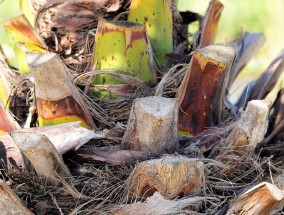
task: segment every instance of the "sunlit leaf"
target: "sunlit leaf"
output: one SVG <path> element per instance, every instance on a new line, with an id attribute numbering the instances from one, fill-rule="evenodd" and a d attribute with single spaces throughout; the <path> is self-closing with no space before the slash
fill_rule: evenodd
<path id="1" fill-rule="evenodd" d="M 46 46 L 42 39 L 39 36 L 33 29 L 31 25 L 25 16 L 26 15 L 22 15 L 5 21 L 0 24 L 4 27 L 4 28 L 6 32 L 13 41 L 16 44 L 22 49 L 25 51 L 34 52 L 46 53 Z"/>

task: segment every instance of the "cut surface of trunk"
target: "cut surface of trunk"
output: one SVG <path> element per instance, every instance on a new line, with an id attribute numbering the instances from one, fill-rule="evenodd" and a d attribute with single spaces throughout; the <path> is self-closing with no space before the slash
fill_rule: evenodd
<path id="1" fill-rule="evenodd" d="M 155 96 L 152 97 L 138 98 L 134 100 L 131 110 L 130 116 L 128 121 L 127 128 L 122 141 L 122 148 L 127 149 L 148 152 L 156 153 L 165 152 L 172 153 L 178 149 L 178 140 L 177 125 L 178 109 L 177 100 L 173 98 L 166 98 Z"/>
<path id="2" fill-rule="evenodd" d="M 283 191 L 276 187 L 276 186 L 266 182 L 264 182 L 255 186 L 249 190 L 239 196 L 231 202 L 229 209 L 225 215 L 244 214 L 256 215 L 263 214 L 271 214 L 274 210 L 282 208 L 284 205 L 284 195 Z"/>
<path id="3" fill-rule="evenodd" d="M 131 175 L 129 181 L 129 195 L 131 198 L 135 197 L 146 198 L 153 195 L 156 191 L 158 192 L 167 199 L 174 199 L 180 197 L 186 196 L 190 194 L 198 193 L 204 185 L 205 175 L 205 168 L 204 163 L 199 161 L 195 159 L 191 159 L 181 156 L 165 156 L 159 159 L 155 159 L 139 163 Z"/>
<path id="4" fill-rule="evenodd" d="M 214 45 L 196 50 L 192 58 L 179 91 L 178 98 L 179 108 L 180 106 L 179 115 L 179 130 L 186 134 L 196 135 L 208 127 L 213 126 L 221 122 L 222 114 L 221 112 L 223 102 L 222 100 L 225 95 L 225 91 L 227 84 L 227 78 L 228 76 L 227 69 L 233 60 L 234 56 L 234 50 L 231 46 Z"/>
<path id="5" fill-rule="evenodd" d="M 2 215 L 11 215 L 15 214 L 28 215 L 33 215 L 33 213 L 25 206 L 21 200 L 8 186 L 7 184 L 0 179 L 0 211 Z"/>

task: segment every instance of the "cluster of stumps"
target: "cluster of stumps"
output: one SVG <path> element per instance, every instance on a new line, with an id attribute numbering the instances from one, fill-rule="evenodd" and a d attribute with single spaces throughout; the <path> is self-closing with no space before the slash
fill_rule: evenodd
<path id="1" fill-rule="evenodd" d="M 266 41 L 262 33 L 245 33 L 238 39 L 229 43 L 214 44 L 218 24 L 223 8 L 222 2 L 212 0 L 204 17 L 191 12 L 179 12 L 171 0 L 98 0 L 81 0 L 32 2 L 34 15 L 26 14 L 1 23 L 12 42 L 19 66 L 17 70 L 12 70 L 5 57 L 5 51 L 0 53 L 0 156 L 1 160 L 0 211 L 6 214 L 155 214 L 269 214 L 281 211 L 284 205 L 284 180 L 282 154 L 284 147 L 284 90 L 280 89 L 272 103 L 267 103 L 268 97 L 284 70 L 284 51 L 280 53 L 262 75 L 255 81 L 248 84 L 235 105 L 228 101 L 228 92 L 242 69 Z M 200 29 L 189 42 L 188 25 L 195 21 L 199 22 Z M 34 27 L 28 22 L 34 19 Z"/>

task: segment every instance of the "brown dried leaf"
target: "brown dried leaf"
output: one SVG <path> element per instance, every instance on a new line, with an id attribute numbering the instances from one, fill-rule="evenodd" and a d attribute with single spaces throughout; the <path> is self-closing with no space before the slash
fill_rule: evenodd
<path id="1" fill-rule="evenodd" d="M 242 69 L 262 46 L 265 42 L 265 36 L 261 33 L 251 33 L 245 32 L 241 38 L 237 41 L 237 50 L 236 57 L 231 70 L 229 80 L 229 87 Z"/>
<path id="2" fill-rule="evenodd" d="M 198 197 L 200 196 L 188 197 L 184 198 L 175 200 L 168 200 L 164 198 L 163 197 L 160 193 L 156 192 L 155 192 L 153 196 L 149 197 L 145 202 L 137 202 L 132 204 L 122 205 L 122 207 L 118 210 L 110 214 L 113 215 L 133 215 L 131 214 L 140 215 L 148 215 L 153 214 L 157 215 L 180 214 L 186 214 L 197 215 L 201 213 L 199 213 L 192 210 L 192 206 L 196 206 L 197 207 L 203 202 L 213 200 L 211 201 L 216 200 L 215 198 L 207 197 Z"/>
<path id="3" fill-rule="evenodd" d="M 85 42 L 86 36 L 91 29 L 95 29 L 99 18 L 103 17 L 110 20 L 116 16 L 119 12 L 119 9 L 126 6 L 129 0 L 120 1 L 118 0 L 71 0 L 67 1 L 57 0 L 52 0 L 46 2 L 39 10 L 36 17 L 36 23 L 37 29 L 41 34 L 46 39 L 50 41 L 54 41 L 54 35 L 50 33 L 46 33 L 53 31 L 56 35 L 59 42 L 59 51 L 66 50 L 70 49 L 75 46 L 82 46 Z M 51 42 L 49 45 L 53 45 Z"/>
<path id="4" fill-rule="evenodd" d="M 273 111 L 270 118 L 271 125 L 270 128 L 272 132 L 284 119 L 284 89 L 283 89 L 281 90 L 280 90 L 274 103 L 272 106 L 273 107 Z M 284 134 L 284 131 L 283 132 Z"/>
<path id="5" fill-rule="evenodd" d="M 113 12 L 118 10 L 120 6 L 120 0 L 111 0 L 111 6 L 108 7 L 107 12 Z"/>
<path id="6" fill-rule="evenodd" d="M 108 163 L 112 165 L 127 165 L 133 162 L 138 161 L 142 161 L 150 159 L 158 156 L 158 154 L 145 152 L 129 150 L 122 150 L 116 147 L 101 147 L 85 146 L 77 150 L 78 155 L 84 158 L 86 158 L 100 161 Z"/>
<path id="7" fill-rule="evenodd" d="M 283 73 L 284 67 L 284 49 L 283 49 L 268 67 L 264 73 L 257 79 L 256 83 L 253 88 L 253 90 L 250 97 L 249 97 L 248 101 L 258 99 L 264 99 L 267 94 L 272 90 L 281 74 Z"/>

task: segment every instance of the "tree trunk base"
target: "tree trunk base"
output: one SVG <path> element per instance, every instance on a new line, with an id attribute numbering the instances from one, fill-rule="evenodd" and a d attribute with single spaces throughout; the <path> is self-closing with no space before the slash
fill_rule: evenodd
<path id="1" fill-rule="evenodd" d="M 178 115 L 178 109 L 177 100 L 172 98 L 166 98 L 155 96 L 149 97 L 135 99 L 131 111 L 125 134 L 123 138 L 122 145 L 123 148 L 138 151 L 142 151 L 152 153 L 157 153 L 166 152 L 171 153 L 175 152 L 178 148 L 178 135 L 177 131 Z"/>
<path id="2" fill-rule="evenodd" d="M 57 183 L 63 180 L 69 180 L 71 183 L 72 176 L 69 171 L 67 167 L 64 163 L 62 158 L 57 151 L 50 141 L 46 136 L 32 133 L 24 132 L 17 132 L 15 131 L 10 134 L 24 156 L 32 166 L 35 170 L 38 175 L 48 178 L 51 181 Z"/>
<path id="3" fill-rule="evenodd" d="M 256 215 L 263 214 L 270 214 L 275 210 L 284 206 L 284 192 L 275 186 L 269 183 L 265 182 L 264 182 L 255 186 L 249 190 L 242 194 L 231 202 L 229 210 L 227 211 L 227 215 L 242 214 Z"/>
<path id="4" fill-rule="evenodd" d="M 204 184 L 205 174 L 205 167 L 203 163 L 195 159 L 192 159 L 181 156 L 164 156 L 164 157 L 143 162 L 138 165 L 130 177 L 129 194 L 130 197 L 136 196 L 134 197 L 146 198 L 153 195 L 156 191 L 158 192 L 167 199 L 174 199 L 178 197 L 186 196 L 190 194 L 199 192 L 201 188 Z"/>
<path id="5" fill-rule="evenodd" d="M 1 179 L 0 181 L 0 211 L 2 215 L 18 214 L 25 215 L 33 215 L 33 213 L 25 206 L 17 195 L 13 193 L 13 192 Z"/>
<path id="6" fill-rule="evenodd" d="M 241 118 L 237 124 L 233 129 L 227 138 L 225 139 L 223 147 L 218 149 L 219 153 L 216 159 L 228 165 L 228 167 L 223 171 L 227 173 L 232 173 L 239 169 L 243 163 L 254 151 L 258 143 L 262 141 L 267 130 L 269 109 L 267 105 L 264 101 L 260 100 L 254 100 L 249 102 L 247 107 Z"/>

